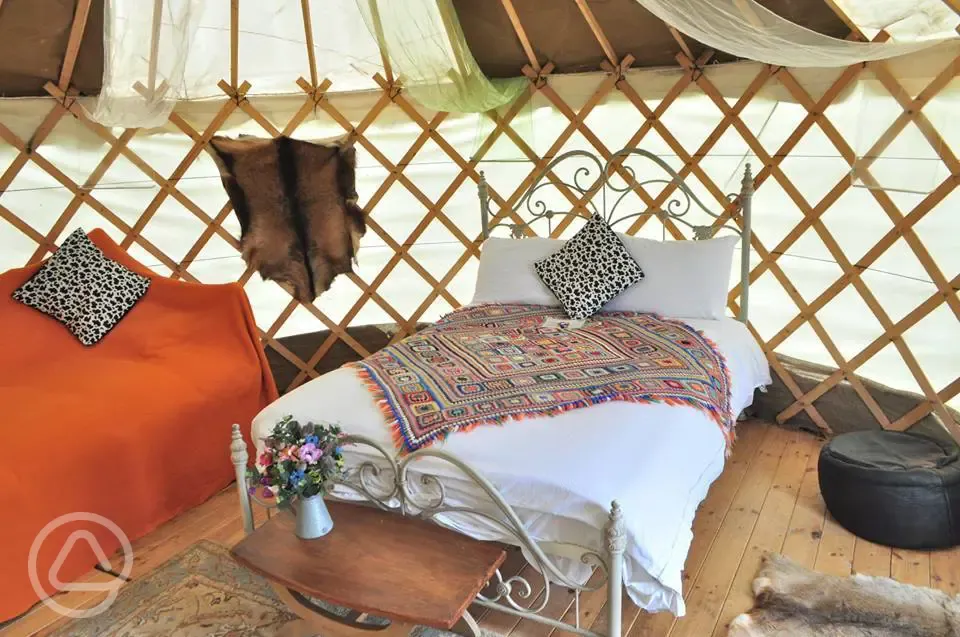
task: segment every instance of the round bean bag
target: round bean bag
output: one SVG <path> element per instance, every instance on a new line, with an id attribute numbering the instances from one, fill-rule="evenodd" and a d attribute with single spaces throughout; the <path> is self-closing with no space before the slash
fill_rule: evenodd
<path id="1" fill-rule="evenodd" d="M 957 446 L 909 433 L 885 431 L 864 431 L 838 435 L 823 446 L 819 459 L 819 481 L 822 495 L 828 510 L 841 525 L 857 536 L 879 544 L 908 549 L 934 549 L 960 544 L 960 457 Z"/>

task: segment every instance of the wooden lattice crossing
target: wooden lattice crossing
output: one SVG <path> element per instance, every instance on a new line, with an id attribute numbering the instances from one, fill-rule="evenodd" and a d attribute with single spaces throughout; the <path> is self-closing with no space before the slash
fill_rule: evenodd
<path id="1" fill-rule="evenodd" d="M 426 113 L 413 104 L 385 59 L 384 74 L 373 77 L 381 91 L 363 117 L 349 116 L 330 99 L 331 81 L 317 76 L 307 0 L 302 1 L 311 78 L 295 78 L 291 85 L 302 93 L 302 104 L 287 122 L 274 122 L 247 97 L 252 89 L 238 66 L 237 0 L 233 0 L 230 77 L 218 83 L 225 98 L 202 131 L 174 111 L 169 124 L 193 143 L 174 170 L 164 174 L 131 147 L 131 141 L 144 133 L 136 129 L 112 130 L 91 121 L 69 84 L 91 0 L 79 1 L 62 72 L 58 82 L 47 83 L 50 109 L 28 140 L 0 122 L 0 138 L 18 153 L 0 177 L 0 218 L 37 244 L 29 261 L 39 260 L 55 248 L 57 239 L 84 205 L 97 213 L 103 221 L 123 233 L 123 247 L 140 247 L 181 280 L 196 281 L 191 267 L 214 236 L 239 249 L 239 240 L 225 225 L 232 211 L 229 201 L 217 210 L 203 208 L 186 194 L 180 182 L 228 120 L 241 114 L 256 123 L 265 135 L 292 135 L 312 115 L 323 114 L 388 173 L 363 205 L 370 214 L 368 228 L 392 252 L 381 271 L 368 281 L 355 273 L 348 277 L 361 293 L 340 320 L 334 320 L 314 304 L 303 304 L 291 298 L 269 325 L 260 325 L 261 340 L 299 370 L 286 391 L 317 375 L 316 365 L 341 341 L 362 357 L 371 353 L 346 330 L 368 303 L 373 303 L 400 327 L 395 339 L 411 333 L 439 299 L 454 308 L 470 299 L 457 298 L 447 287 L 479 252 L 480 237 L 467 233 L 444 210 L 461 188 L 473 189 L 480 179 L 481 164 L 499 139 L 509 140 L 529 162 L 529 171 L 509 193 L 494 181 L 487 186 L 497 220 L 506 217 L 546 164 L 578 133 L 601 158 L 610 158 L 614 149 L 587 125 L 588 117 L 614 93 L 636 109 L 642 121 L 625 145 L 640 147 L 651 132 L 666 144 L 681 162 L 680 175 L 695 177 L 724 214 L 716 223 L 739 222 L 734 206 L 702 164 L 727 131 L 733 131 L 745 142 L 755 161 L 757 191 L 776 183 L 802 215 L 793 228 L 775 243 L 755 230 L 751 240 L 756 259 L 750 281 L 770 273 L 797 308 L 797 314 L 772 336 L 754 335 L 762 342 L 772 368 L 795 398 L 777 417 L 782 422 L 803 411 L 826 432 L 832 427 L 815 406 L 818 398 L 847 381 L 881 426 L 904 430 L 933 412 L 960 438 L 960 430 L 946 404 L 960 392 L 960 375 L 942 387 L 934 386 L 903 334 L 943 305 L 960 321 L 959 274 L 942 271 L 914 228 L 952 193 L 960 180 L 960 161 L 923 108 L 960 73 L 960 56 L 938 72 L 925 88 L 914 94 L 904 88 L 886 62 L 873 62 L 847 67 L 818 98 L 809 93 L 790 69 L 763 65 L 735 101 L 725 97 L 705 70 L 712 53 L 694 58 L 682 36 L 674 30 L 682 76 L 655 101 L 648 101 L 628 79 L 635 57 L 614 50 L 586 3 L 576 0 L 606 59 L 604 76 L 590 96 L 575 109 L 551 85 L 552 63 L 538 59 L 510 0 L 501 0 L 530 63 L 522 69 L 529 88 L 508 109 L 485 114 L 492 128 L 468 158 L 440 132 L 449 113 Z M 887 192 L 875 187 L 866 190 L 891 226 L 855 263 L 848 257 L 822 218 L 858 180 L 867 186 L 877 186 L 870 164 L 910 126 L 915 126 L 936 153 L 949 175 L 910 209 L 902 209 Z M 826 114 L 828 107 L 864 76 L 877 80 L 903 110 L 861 158 Z M 892 317 L 861 275 L 902 238 L 937 290 L 901 318 Z M 895 419 L 888 417 L 857 374 L 861 367 L 892 343 L 923 395 L 914 408 Z M 807 133 L 816 128 L 851 169 L 817 200 L 810 200 L 782 168 Z M 71 194 L 71 199 L 49 230 L 42 233 L 25 221 L 30 212 L 6 207 L 3 194 L 29 162 L 41 169 Z M 64 117 L 72 117 L 110 147 L 80 184 L 46 155 L 44 144 Z M 763 88 L 773 85 L 789 94 L 807 113 L 775 150 L 767 149 L 742 116 Z M 852 290 L 879 323 L 883 332 L 853 356 L 844 354 L 821 319 L 821 311 L 835 298 Z M 814 233 L 839 268 L 841 275 L 813 299 L 805 299 L 781 264 L 781 257 L 808 233 Z M 131 224 L 93 194 L 99 182 L 121 156 L 160 189 Z M 774 354 L 789 337 L 807 325 L 816 334 L 838 370 L 811 389 L 803 390 Z M 722 115 L 712 132 L 694 149 L 685 148 L 665 123 L 665 116 L 683 95 L 694 90 L 707 97 Z M 180 259 L 174 259 L 143 235 L 144 230 L 169 198 L 204 226 Z M 404 172 L 429 141 L 460 171 L 439 196 L 432 198 Z M 564 117 L 568 124 L 541 153 L 534 150 L 514 123 L 536 96 Z M 419 131 L 406 152 L 393 162 L 368 133 L 388 106 L 403 114 Z M 410 251 L 435 221 L 462 246 L 462 252 L 443 273 L 431 273 Z M 281 328 L 301 307 L 330 332 L 312 356 L 299 357 L 277 340 Z M 400 187 L 426 209 L 422 218 L 404 238 L 390 235 L 379 213 L 387 192 Z M 431 290 L 413 311 L 401 312 L 384 297 L 383 287 L 400 263 L 425 282 Z M 616 168 L 648 210 L 662 207 L 676 190 L 673 184 L 654 194 L 636 184 L 627 170 Z M 596 189 L 581 195 L 552 173 L 547 176 L 573 209 L 585 214 Z M 675 239 L 685 235 L 667 218 L 664 229 Z M 636 234 L 652 217 L 640 217 L 626 232 Z M 565 218 L 552 229 L 556 237 L 565 231 L 572 218 Z M 729 292 L 729 307 L 736 313 L 739 288 Z M 841 13 L 851 30 L 850 38 L 865 38 Z M 244 284 L 255 274 L 247 268 L 237 280 Z"/>

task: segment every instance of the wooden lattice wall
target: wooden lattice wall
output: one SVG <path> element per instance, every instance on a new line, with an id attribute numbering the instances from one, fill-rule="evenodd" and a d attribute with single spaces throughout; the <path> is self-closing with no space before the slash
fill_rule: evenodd
<path id="1" fill-rule="evenodd" d="M 793 395 L 795 401 L 777 416 L 783 422 L 802 411 L 827 432 L 831 426 L 817 409 L 816 400 L 843 382 L 849 384 L 883 428 L 906 429 L 932 412 L 957 435 L 960 431 L 945 403 L 960 393 L 960 374 L 943 386 L 934 386 L 902 335 L 943 305 L 960 321 L 959 273 L 942 271 L 913 228 L 946 199 L 960 181 L 960 162 L 922 108 L 960 72 L 959 56 L 919 92 L 906 90 L 884 61 L 847 67 L 823 94 L 813 97 L 790 69 L 763 66 L 737 100 L 727 100 L 704 71 L 711 53 L 694 58 L 681 35 L 674 30 L 682 76 L 656 101 L 647 101 L 625 77 L 635 60 L 629 53 L 614 51 L 584 0 L 576 1 L 607 59 L 606 74 L 586 101 L 572 106 L 550 85 L 551 63 L 537 59 L 510 0 L 502 1 L 530 62 L 521 70 L 529 80 L 529 90 L 502 114 L 489 113 L 490 127 L 487 137 L 468 158 L 440 132 L 449 113 L 424 114 L 409 99 L 386 63 L 383 76 L 374 77 L 382 90 L 366 113 L 348 115 L 329 98 L 330 82 L 318 76 L 312 57 L 310 77 L 295 80 L 303 102 L 290 121 L 274 122 L 246 96 L 251 87 L 237 66 L 236 5 L 234 1 L 231 76 L 218 83 L 225 96 L 207 125 L 199 129 L 175 111 L 170 125 L 191 141 L 190 149 L 172 170 L 160 170 L 134 150 L 135 129 L 112 131 L 91 121 L 70 90 L 70 78 L 90 2 L 79 2 L 60 81 L 48 84 L 49 111 L 28 139 L 0 122 L 0 138 L 18 153 L 0 177 L 0 218 L 37 244 L 30 261 L 45 257 L 82 206 L 93 210 L 109 225 L 122 232 L 124 247 L 137 247 L 182 280 L 198 280 L 191 267 L 214 235 L 236 248 L 239 240 L 228 226 L 232 212 L 228 203 L 216 210 L 202 207 L 183 191 L 182 178 L 203 153 L 207 142 L 230 119 L 242 113 L 269 135 L 292 134 L 312 114 L 323 113 L 388 172 L 383 182 L 363 204 L 370 213 L 369 229 L 393 252 L 376 277 L 349 276 L 361 294 L 340 320 L 331 319 L 316 305 L 303 305 L 289 297 L 273 322 L 259 326 L 262 342 L 300 370 L 288 389 L 317 375 L 315 367 L 337 342 L 364 356 L 371 353 L 346 330 L 367 303 L 375 304 L 400 327 L 395 339 L 409 333 L 439 298 L 453 308 L 468 300 L 451 295 L 449 284 L 479 252 L 480 237 L 466 232 L 445 214 L 445 207 L 461 189 L 472 189 L 479 180 L 480 163 L 499 139 L 509 139 L 530 162 L 528 175 L 508 192 L 492 181 L 490 193 L 496 210 L 509 211 L 542 168 L 576 133 L 601 157 L 609 158 L 613 149 L 586 124 L 590 113 L 613 94 L 632 104 L 642 120 L 625 145 L 642 146 L 647 135 L 656 134 L 682 162 L 681 174 L 696 179 L 730 218 L 732 209 L 721 188 L 702 165 L 726 130 L 737 131 L 754 157 L 758 193 L 769 183 L 778 184 L 802 215 L 791 231 L 775 242 L 755 231 L 752 241 L 756 259 L 750 280 L 772 275 L 800 311 L 775 334 L 763 336 L 754 330 L 767 353 L 772 369 Z M 917 127 L 944 165 L 949 176 L 910 209 L 902 209 L 882 188 L 868 191 L 891 227 L 854 263 L 848 257 L 822 218 L 854 183 L 847 174 L 817 200 L 808 200 L 781 166 L 809 131 L 819 129 L 863 184 L 875 185 L 868 161 L 858 161 L 853 147 L 825 114 L 826 108 L 860 78 L 875 77 L 903 110 L 865 155 L 880 155 L 908 125 Z M 861 274 L 903 238 L 937 291 L 895 320 L 863 280 Z M 896 349 L 923 395 L 914 408 L 891 422 L 856 372 L 891 343 Z M 4 194 L 28 162 L 40 168 L 73 196 L 53 225 L 43 233 L 25 221 L 30 211 L 5 206 Z M 772 152 L 761 143 L 741 115 L 760 90 L 775 84 L 806 111 L 794 131 Z M 844 355 L 818 315 L 831 300 L 853 291 L 882 326 L 883 333 L 853 355 Z M 802 295 L 779 262 L 782 255 L 808 232 L 816 234 L 842 272 L 838 278 L 812 300 Z M 82 182 L 66 174 L 43 145 L 63 118 L 73 118 L 110 147 Z M 120 156 L 133 164 L 160 189 L 133 221 L 117 214 L 92 191 Z M 805 326 L 814 330 L 838 369 L 810 390 L 803 390 L 774 354 L 787 338 Z M 665 123 L 665 115 L 687 91 L 700 91 L 723 115 L 713 132 L 696 149 L 683 146 Z M 174 200 L 204 226 L 182 257 L 172 258 L 142 233 L 167 199 Z M 545 151 L 535 152 L 513 124 L 534 97 L 545 100 L 569 122 Z M 403 171 L 428 142 L 440 149 L 460 172 L 439 196 L 429 196 Z M 439 223 L 462 244 L 462 254 L 441 274 L 430 272 L 417 261 L 411 250 L 431 223 Z M 367 132 L 386 108 L 399 109 L 418 133 L 401 158 L 391 161 Z M 311 357 L 298 357 L 277 339 L 278 332 L 295 311 L 307 311 L 330 333 Z M 391 189 L 403 189 L 427 210 L 422 219 L 406 236 L 392 236 L 379 216 L 378 205 Z M 401 263 L 432 289 L 415 310 L 400 312 L 384 296 L 384 283 Z M 671 186 L 654 195 L 637 186 L 634 194 L 650 208 L 660 207 L 673 193 Z M 552 177 L 572 208 L 585 211 L 590 195 L 580 196 Z M 667 221 L 665 230 L 675 238 L 684 238 L 679 229 Z M 638 219 L 627 232 L 637 233 L 650 218 Z M 732 310 L 737 310 L 738 292 L 733 289 L 728 300 Z M 246 284 L 255 274 L 248 269 L 237 280 Z M 864 37 L 851 23 L 851 38 Z M 567 219 L 553 233 L 565 231 Z M 308 50 L 313 40 L 307 28 Z"/>

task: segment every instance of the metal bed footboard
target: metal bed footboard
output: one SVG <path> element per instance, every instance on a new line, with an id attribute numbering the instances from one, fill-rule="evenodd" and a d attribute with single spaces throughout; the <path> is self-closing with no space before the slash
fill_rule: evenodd
<path id="1" fill-rule="evenodd" d="M 535 589 L 529 580 L 518 574 L 507 577 L 498 569 L 495 574 L 495 590 L 490 596 L 478 595 L 476 604 L 566 631 L 590 637 L 619 637 L 621 633 L 621 610 L 623 587 L 623 563 L 626 546 L 626 535 L 620 504 L 613 502 L 599 542 L 600 550 L 569 543 L 539 542 L 531 537 L 518 515 L 493 484 L 469 465 L 450 453 L 429 448 L 422 449 L 401 456 L 366 437 L 351 435 L 344 437 L 344 446 L 360 446 L 372 449 L 378 461 L 362 460 L 336 485 L 358 496 L 361 502 L 384 510 L 437 522 L 437 517 L 446 514 L 475 516 L 494 525 L 513 540 L 542 579 L 543 593 L 536 605 L 525 606 L 522 601 L 530 602 Z M 447 505 L 444 487 L 440 477 L 430 473 L 411 474 L 411 466 L 427 458 L 437 459 L 449 465 L 483 491 L 488 497 L 495 513 L 464 507 Z M 253 500 L 268 509 L 274 506 L 249 495 L 246 472 L 249 456 L 239 425 L 233 425 L 230 449 L 235 472 L 244 530 L 248 534 L 254 531 Z M 598 590 L 605 582 L 607 586 L 607 633 L 599 633 L 581 626 L 579 610 L 580 593 Z M 574 591 L 575 623 L 566 623 L 541 614 L 548 606 L 551 589 L 557 586 Z M 581 584 L 570 579 L 555 564 L 554 557 L 570 558 L 600 570 L 603 576 L 597 585 Z M 466 617 L 470 632 L 477 632 L 476 623 Z M 415 482 L 424 490 L 419 492 L 412 487 Z M 357 502 L 353 499 L 341 498 L 346 501 Z"/>

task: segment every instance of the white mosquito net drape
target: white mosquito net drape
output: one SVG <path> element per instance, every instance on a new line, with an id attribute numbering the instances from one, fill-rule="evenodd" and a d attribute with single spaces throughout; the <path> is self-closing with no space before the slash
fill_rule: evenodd
<path id="1" fill-rule="evenodd" d="M 484 76 L 469 52 L 450 0 L 326 0 L 309 4 L 314 58 L 318 77 L 332 80 L 331 92 L 344 92 L 378 88 L 371 76 L 382 71 L 384 55 L 411 96 L 432 109 L 475 113 L 508 104 L 525 88 L 524 80 L 490 80 Z M 231 3 L 196 0 L 105 0 L 105 64 L 103 88 L 92 115 L 102 124 L 130 127 L 163 126 L 176 101 L 224 95 L 217 82 L 231 77 Z M 682 32 L 714 48 L 752 60 L 791 67 L 840 67 L 863 61 L 890 58 L 926 48 L 952 36 L 960 18 L 939 0 L 839 0 L 840 7 L 868 35 L 884 29 L 892 38 L 883 42 L 857 42 L 820 35 L 774 14 L 754 0 L 636 0 L 645 8 Z M 302 4 L 291 0 L 284 2 L 240 2 L 238 6 L 238 65 L 253 94 L 297 93 L 299 89 L 290 78 L 310 77 Z"/>
<path id="2" fill-rule="evenodd" d="M 857 17 L 876 30 L 890 26 L 890 35 L 898 34 L 905 39 L 882 42 L 858 42 L 839 39 L 823 35 L 791 22 L 772 12 L 754 0 L 636 0 L 643 6 L 670 25 L 689 36 L 714 48 L 744 58 L 786 67 L 841 67 L 865 61 L 885 59 L 911 53 L 934 45 L 957 34 L 953 30 L 959 17 L 939 0 L 845 0 L 851 20 Z"/>
<path id="3" fill-rule="evenodd" d="M 305 21 L 309 15 L 316 77 L 330 80 L 333 93 L 377 89 L 374 73 L 384 73 L 384 55 L 407 93 L 427 108 L 452 112 L 484 112 L 512 102 L 528 86 L 525 79 L 490 80 L 483 74 L 469 50 L 450 0 L 331 0 L 309 3 L 306 14 L 301 3 L 292 0 L 285 2 L 240 2 L 237 11 L 239 81 L 249 81 L 251 95 L 296 93 L 300 90 L 294 81 L 298 77 L 310 78 Z M 107 0 L 105 4 L 105 66 L 103 88 L 92 116 L 102 124 L 129 127 L 163 126 L 176 101 L 224 95 L 217 83 L 231 77 L 231 3 L 196 0 L 155 0 L 151 6 L 141 0 Z"/>

